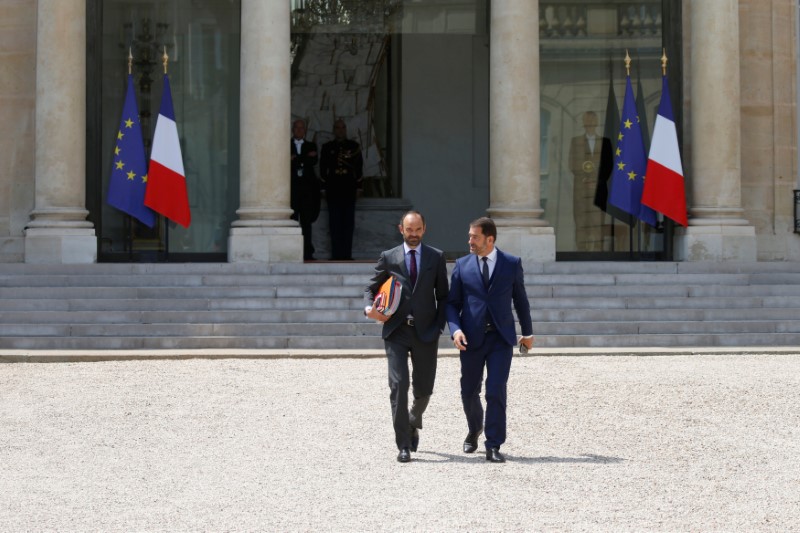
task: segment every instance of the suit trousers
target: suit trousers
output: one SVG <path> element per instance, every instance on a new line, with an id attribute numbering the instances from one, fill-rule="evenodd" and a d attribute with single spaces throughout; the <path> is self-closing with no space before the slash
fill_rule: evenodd
<path id="1" fill-rule="evenodd" d="M 513 347 L 507 344 L 495 330 L 487 333 L 482 346 L 475 348 L 470 347 L 460 354 L 461 368 L 461 397 L 470 433 L 478 432 L 483 426 L 486 439 L 485 444 L 486 448 L 500 447 L 506 441 L 506 418 L 507 386 L 513 351 Z M 486 409 L 484 425 L 484 411 L 480 397 L 484 372 L 486 367 Z"/>
<path id="2" fill-rule="evenodd" d="M 438 339 L 432 342 L 421 341 L 414 327 L 402 324 L 384 341 L 388 363 L 388 378 L 393 425 L 398 449 L 409 448 L 411 443 L 411 427 L 422 429 L 422 416 L 432 395 L 437 365 Z M 414 400 L 410 412 L 408 408 L 408 394 L 410 382 L 412 386 Z M 413 370 L 409 377 L 408 357 L 411 357 Z"/>

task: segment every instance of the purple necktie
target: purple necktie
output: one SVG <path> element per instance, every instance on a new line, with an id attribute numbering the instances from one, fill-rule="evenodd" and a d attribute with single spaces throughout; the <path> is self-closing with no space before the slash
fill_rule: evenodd
<path id="1" fill-rule="evenodd" d="M 409 252 L 411 256 L 410 259 L 410 278 L 412 286 L 415 286 L 417 278 L 417 267 L 416 260 L 415 255 L 416 257 L 416 251 L 412 249 Z"/>

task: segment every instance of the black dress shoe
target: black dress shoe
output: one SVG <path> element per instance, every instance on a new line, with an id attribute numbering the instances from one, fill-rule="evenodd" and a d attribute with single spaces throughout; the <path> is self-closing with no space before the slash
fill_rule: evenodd
<path id="1" fill-rule="evenodd" d="M 477 450 L 478 446 L 478 439 L 481 434 L 483 430 L 482 428 L 474 433 L 469 433 L 466 437 L 463 445 L 463 449 L 464 453 L 473 453 Z"/>
<path id="2" fill-rule="evenodd" d="M 411 461 L 411 457 L 410 452 L 408 448 L 405 448 L 401 449 L 397 457 L 397 461 L 402 463 L 406 463 Z"/>
<path id="3" fill-rule="evenodd" d="M 416 452 L 418 447 L 419 441 L 419 430 L 416 428 L 412 427 L 411 430 L 411 446 L 410 451 L 412 452 Z"/>
<path id="4" fill-rule="evenodd" d="M 499 448 L 490 448 L 486 450 L 486 460 L 495 463 L 504 463 L 506 458 L 500 453 Z"/>

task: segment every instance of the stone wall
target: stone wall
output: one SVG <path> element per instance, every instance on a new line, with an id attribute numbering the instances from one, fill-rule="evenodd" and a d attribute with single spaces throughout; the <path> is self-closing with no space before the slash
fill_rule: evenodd
<path id="1" fill-rule="evenodd" d="M 36 3 L 28 0 L 4 0 L 0 5 L 0 123 L 2 127 L 0 131 L 0 262 L 22 262 L 24 254 L 24 230 L 34 203 L 34 128 L 35 94 Z"/>

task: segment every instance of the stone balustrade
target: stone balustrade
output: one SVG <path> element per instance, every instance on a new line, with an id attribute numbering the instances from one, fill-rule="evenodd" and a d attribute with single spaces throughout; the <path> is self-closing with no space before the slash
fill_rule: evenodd
<path id="1" fill-rule="evenodd" d="M 660 37 L 662 29 L 661 2 L 656 0 L 633 2 L 595 2 L 562 0 L 557 2 L 539 2 L 539 25 L 540 39 L 569 39 L 616 36 L 622 38 Z"/>

